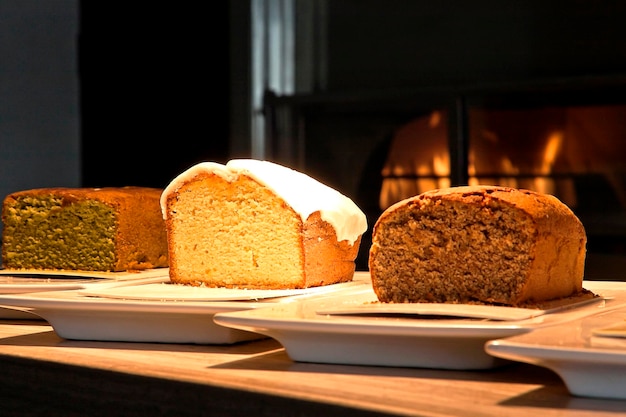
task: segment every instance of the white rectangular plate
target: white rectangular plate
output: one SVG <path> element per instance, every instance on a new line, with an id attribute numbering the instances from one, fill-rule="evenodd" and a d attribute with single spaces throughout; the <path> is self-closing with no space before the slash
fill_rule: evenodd
<path id="1" fill-rule="evenodd" d="M 348 304 L 323 308 L 316 311 L 317 314 L 362 316 L 379 317 L 390 315 L 411 316 L 423 317 L 434 316 L 441 318 L 454 318 L 479 319 L 509 321 L 525 320 L 566 309 L 576 308 L 583 305 L 597 302 L 601 300 L 591 294 L 577 299 L 571 299 L 557 307 L 547 308 L 526 308 L 495 305 L 438 303 L 386 303 L 370 302 L 355 304 Z"/>
<path id="2" fill-rule="evenodd" d="M 244 289 L 214 288 L 176 284 L 168 281 L 137 286 L 120 286 L 100 288 L 89 288 L 78 292 L 80 295 L 116 299 L 152 301 L 249 301 L 306 295 L 322 294 L 362 284 L 357 281 L 325 286 L 302 289 L 274 290 Z"/>
<path id="3" fill-rule="evenodd" d="M 573 308 L 556 310 L 525 319 L 513 320 L 482 320 L 462 318 L 422 318 L 418 316 L 398 315 L 387 317 L 360 315 L 317 314 L 376 302 L 376 297 L 371 286 L 322 297 L 301 300 L 297 303 L 281 304 L 262 309 L 219 313 L 214 316 L 214 321 L 223 326 L 260 333 L 276 339 L 285 347 L 287 353 L 293 361 L 383 366 L 394 366 L 451 369 L 487 369 L 509 362 L 485 352 L 484 346 L 487 341 L 525 333 L 541 328 L 574 320 L 603 311 L 613 305 L 626 302 L 626 284 L 616 290 L 611 286 L 600 285 L 598 292 L 592 281 L 584 287 L 601 296 L 595 303 L 585 303 Z"/>
<path id="4" fill-rule="evenodd" d="M 169 281 L 169 268 L 157 268 L 138 271 L 106 272 L 84 271 L 18 270 L 0 269 L 0 294 L 20 294 L 49 291 L 59 291 L 76 290 L 90 288 L 102 288 L 112 285 L 122 285 L 140 283 Z M 0 319 L 41 319 L 40 317 L 27 312 L 12 309 L 0 308 Z"/>
<path id="5" fill-rule="evenodd" d="M 487 342 L 485 348 L 488 353 L 500 358 L 534 364 L 551 369 L 561 377 L 572 395 L 586 397 L 621 399 L 626 399 L 626 341 L 622 338 L 603 331 L 608 328 L 623 323 L 626 318 L 626 305 L 622 304 L 590 316 L 581 318 L 571 322 L 544 329 L 540 329 L 527 334 Z"/>
<path id="6" fill-rule="evenodd" d="M 85 271 L 66 271 L 16 270 L 0 269 L 0 293 L 9 294 L 49 291 L 79 289 L 86 288 L 91 284 L 106 284 L 124 281 L 132 281 L 149 279 L 153 278 L 157 281 L 169 280 L 169 268 L 158 268 L 138 271 L 107 272 Z"/>
<path id="7" fill-rule="evenodd" d="M 122 291 L 117 291 L 118 287 L 102 287 L 92 292 L 101 296 L 87 296 L 80 290 L 0 295 L 0 306 L 35 314 L 46 320 L 60 337 L 77 340 L 212 344 L 229 344 L 241 341 L 263 338 L 262 334 L 229 328 L 215 324 L 212 319 L 215 313 L 241 310 L 256 309 L 277 303 L 289 303 L 301 298 L 313 297 L 319 294 L 322 289 L 316 289 L 296 295 L 265 299 L 257 301 L 230 301 L 222 297 L 223 301 L 204 301 L 193 298 L 194 291 L 189 292 L 192 296 L 186 298 L 178 295 L 175 300 L 159 300 L 140 296 L 144 287 L 149 288 L 152 284 L 142 285 L 125 285 Z M 358 280 L 349 283 L 330 285 L 323 288 L 324 293 L 338 292 L 369 284 Z M 130 299 L 119 298 L 118 295 L 125 292 L 132 295 Z M 107 295 L 110 290 L 115 294 L 112 298 Z M 243 297 L 233 297 L 238 300 Z"/>

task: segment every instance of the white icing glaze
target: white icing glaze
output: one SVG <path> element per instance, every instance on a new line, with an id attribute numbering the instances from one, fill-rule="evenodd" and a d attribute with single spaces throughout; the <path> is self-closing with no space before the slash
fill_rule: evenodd
<path id="1" fill-rule="evenodd" d="M 176 177 L 165 189 L 161 197 L 161 206 L 164 218 L 166 218 L 165 204 L 168 196 L 178 190 L 183 184 L 192 179 L 200 173 L 207 172 L 214 173 L 229 181 L 233 181 L 240 175 L 246 175 L 272 190 L 278 195 L 299 214 L 304 222 L 312 213 L 319 211 L 322 219 L 334 227 L 339 241 L 348 240 L 352 245 L 367 229 L 367 221 L 365 215 L 352 200 L 332 188 L 327 186 L 305 174 L 284 166 L 267 161 L 248 159 L 237 159 L 229 161 L 226 165 L 213 162 L 203 162 L 193 166 Z"/>

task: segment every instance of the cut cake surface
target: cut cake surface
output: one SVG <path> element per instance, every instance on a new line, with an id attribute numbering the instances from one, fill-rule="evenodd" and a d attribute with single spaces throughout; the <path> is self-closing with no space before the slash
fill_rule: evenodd
<path id="1" fill-rule="evenodd" d="M 538 302 L 572 295 L 581 291 L 584 271 L 586 236 L 583 226 L 570 209 L 553 196 L 510 188 L 486 186 L 470 186 L 430 191 L 399 202 L 387 209 L 379 218 L 373 229 L 373 244 L 370 250 L 369 266 L 375 291 L 381 302 L 478 302 L 514 305 L 533 301 Z"/>
<path id="2" fill-rule="evenodd" d="M 112 187 L 108 188 L 46 188 L 20 191 L 9 195 L 4 200 L 2 213 L 3 227 L 2 249 L 3 267 L 10 269 L 40 269 L 102 271 L 120 271 L 164 267 L 168 266 L 165 224 L 162 218 L 159 203 L 162 190 L 144 187 Z"/>
<path id="3" fill-rule="evenodd" d="M 248 160 L 235 160 L 226 165 L 208 162 L 196 165 L 180 175 L 164 191 L 161 202 L 168 232 L 171 281 L 184 284 L 217 287 L 280 289 L 313 287 L 352 280 L 361 235 L 367 227 L 364 215 L 351 200 L 332 189 L 299 172 L 266 161 Z"/>

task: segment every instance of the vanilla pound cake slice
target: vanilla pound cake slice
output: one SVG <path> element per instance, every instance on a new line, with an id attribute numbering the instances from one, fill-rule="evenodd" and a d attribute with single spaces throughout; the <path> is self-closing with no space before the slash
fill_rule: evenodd
<path id="1" fill-rule="evenodd" d="M 197 286 L 268 289 L 292 289 L 326 285 L 352 280 L 361 237 L 367 228 L 366 217 L 353 201 L 337 191 L 298 171 L 267 161 L 241 159 L 229 161 L 226 165 L 212 162 L 199 163 L 179 175 L 166 187 L 160 200 L 167 231 L 170 267 L 171 282 Z"/>
<path id="2" fill-rule="evenodd" d="M 430 191 L 401 201 L 390 207 L 380 216 L 373 229 L 373 243 L 370 249 L 369 265 L 373 286 L 379 300 L 383 302 L 424 302 L 489 303 L 509 305 L 520 305 L 573 296 L 582 291 L 587 238 L 583 225 L 570 209 L 554 196 L 519 189 L 491 186 L 464 186 Z"/>
<path id="3" fill-rule="evenodd" d="M 166 231 L 160 208 L 161 189 L 142 187 L 109 187 L 105 188 L 43 188 L 19 191 L 5 196 L 2 209 L 3 232 L 2 243 L 2 267 L 8 269 L 110 271 L 138 270 L 168 266 Z"/>

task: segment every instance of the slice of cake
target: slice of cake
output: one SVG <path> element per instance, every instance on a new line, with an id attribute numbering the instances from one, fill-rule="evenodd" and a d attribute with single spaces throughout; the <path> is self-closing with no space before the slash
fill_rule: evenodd
<path id="1" fill-rule="evenodd" d="M 120 271 L 164 267 L 168 267 L 166 231 L 160 208 L 161 189 L 138 187 L 121 187 L 117 188 L 45 188 L 21 191 L 10 194 L 4 200 L 2 210 L 3 231 L 2 244 L 2 267 L 9 269 L 39 269 L 102 271 Z"/>
<path id="2" fill-rule="evenodd" d="M 381 215 L 373 229 L 373 243 L 370 249 L 369 265 L 374 290 L 381 302 L 478 302 L 517 305 L 554 299 L 575 295 L 582 291 L 586 246 L 586 235 L 583 225 L 570 209 L 555 197 L 530 191 L 490 186 L 467 186 L 432 191 L 401 201 L 390 207 Z"/>
<path id="3" fill-rule="evenodd" d="M 304 288 L 348 281 L 352 279 L 361 238 L 367 227 L 366 217 L 353 201 L 335 190 L 300 172 L 267 161 L 247 160 L 231 160 L 226 165 L 210 162 L 197 164 L 181 174 L 170 183 L 163 193 L 161 203 L 168 234 L 171 282 L 200 286 L 239 288 L 278 289 Z"/>

